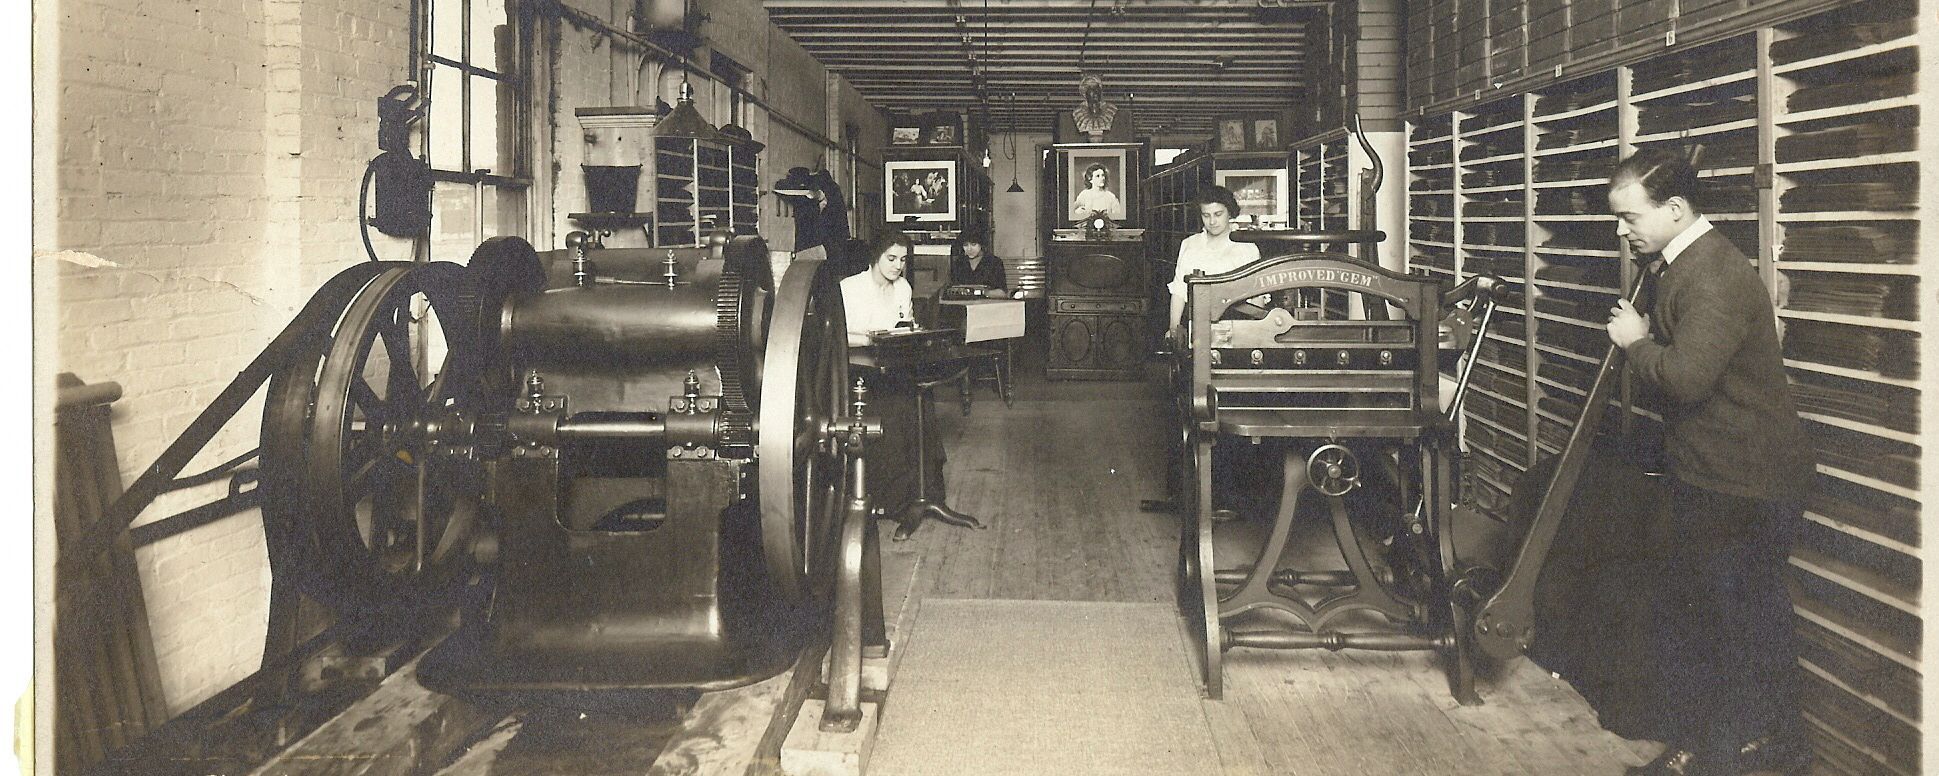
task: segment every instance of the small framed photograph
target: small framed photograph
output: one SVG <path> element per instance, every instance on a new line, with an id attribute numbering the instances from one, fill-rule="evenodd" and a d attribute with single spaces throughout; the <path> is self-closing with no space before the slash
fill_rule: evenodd
<path id="1" fill-rule="evenodd" d="M 1217 151 L 1243 151 L 1247 149 L 1247 120 L 1234 118 L 1235 119 L 1222 119 L 1218 123 Z"/>
<path id="2" fill-rule="evenodd" d="M 960 142 L 958 127 L 953 123 L 941 123 L 933 126 L 930 142 L 934 144 L 945 145 L 954 145 Z"/>
<path id="3" fill-rule="evenodd" d="M 1290 214 L 1289 181 L 1287 169 L 1216 170 L 1214 174 L 1215 183 L 1232 191 L 1241 211 L 1232 216 L 1250 216 L 1249 223 L 1283 225 L 1289 222 Z"/>
<path id="4" fill-rule="evenodd" d="M 920 128 L 916 126 L 897 126 L 892 128 L 892 134 L 891 141 L 893 145 L 912 145 L 920 143 Z"/>
<path id="5" fill-rule="evenodd" d="M 1255 150 L 1281 150 L 1279 130 L 1279 120 L 1275 117 L 1266 117 L 1251 119 L 1252 133 L 1250 147 Z"/>
<path id="6" fill-rule="evenodd" d="M 915 161 L 888 161 L 884 163 L 885 187 L 887 198 L 886 222 L 901 223 L 910 218 L 919 222 L 944 222 L 956 220 L 957 196 L 957 166 L 954 160 L 919 160 Z"/>

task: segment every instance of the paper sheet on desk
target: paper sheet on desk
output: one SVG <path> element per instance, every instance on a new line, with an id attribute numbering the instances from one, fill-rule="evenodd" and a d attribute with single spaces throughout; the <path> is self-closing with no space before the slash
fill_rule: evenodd
<path id="1" fill-rule="evenodd" d="M 1022 300 L 941 300 L 943 308 L 962 307 L 964 319 L 961 326 L 965 334 L 964 343 L 970 343 L 1019 337 L 1025 333 L 1025 306 Z"/>

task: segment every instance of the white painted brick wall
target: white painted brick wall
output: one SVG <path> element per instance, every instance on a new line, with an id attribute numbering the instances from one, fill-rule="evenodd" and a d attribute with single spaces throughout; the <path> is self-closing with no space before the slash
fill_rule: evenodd
<path id="1" fill-rule="evenodd" d="M 65 0 L 59 7 L 61 71 L 57 248 L 105 261 L 100 267 L 55 260 L 59 281 L 59 368 L 91 381 L 116 380 L 125 390 L 114 416 L 123 475 L 131 483 L 298 310 L 324 278 L 364 257 L 356 226 L 356 186 L 375 145 L 375 100 L 408 74 L 408 0 L 200 0 L 191 4 L 136 0 Z M 267 612 L 268 570 L 259 516 L 248 512 L 141 549 L 138 560 L 169 706 L 177 712 L 198 702 L 257 668 Z M 233 420 L 188 471 L 215 464 L 255 446 L 260 418 L 259 398 Z M 142 515 L 149 521 L 221 495 L 207 491 L 171 494 Z M 407 258 L 409 244 L 373 234 L 381 255 Z"/>

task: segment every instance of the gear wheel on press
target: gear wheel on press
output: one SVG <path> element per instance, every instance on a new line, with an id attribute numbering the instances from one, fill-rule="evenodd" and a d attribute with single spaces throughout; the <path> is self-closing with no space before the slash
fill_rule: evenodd
<path id="1" fill-rule="evenodd" d="M 750 448 L 754 442 L 752 426 L 753 404 L 746 389 L 751 383 L 746 374 L 748 364 L 743 352 L 749 345 L 743 328 L 750 317 L 746 308 L 752 301 L 753 283 L 737 269 L 722 270 L 715 299 L 716 317 L 716 347 L 721 385 L 722 416 L 721 433 L 723 446 L 731 448 Z"/>

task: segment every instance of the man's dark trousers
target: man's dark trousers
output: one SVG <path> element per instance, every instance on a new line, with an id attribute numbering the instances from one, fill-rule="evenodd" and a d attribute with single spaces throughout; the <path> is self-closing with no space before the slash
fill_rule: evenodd
<path id="1" fill-rule="evenodd" d="M 1748 740 L 1795 724 L 1797 718 L 1797 652 L 1793 613 L 1782 579 L 1792 537 L 1802 517 L 1798 507 L 1720 493 L 1672 479 L 1670 512 L 1656 541 L 1661 567 L 1656 572 L 1658 609 L 1652 641 L 1662 680 L 1658 693 L 1667 728 L 1698 739 L 1673 743 L 1702 751 L 1733 751 Z"/>

